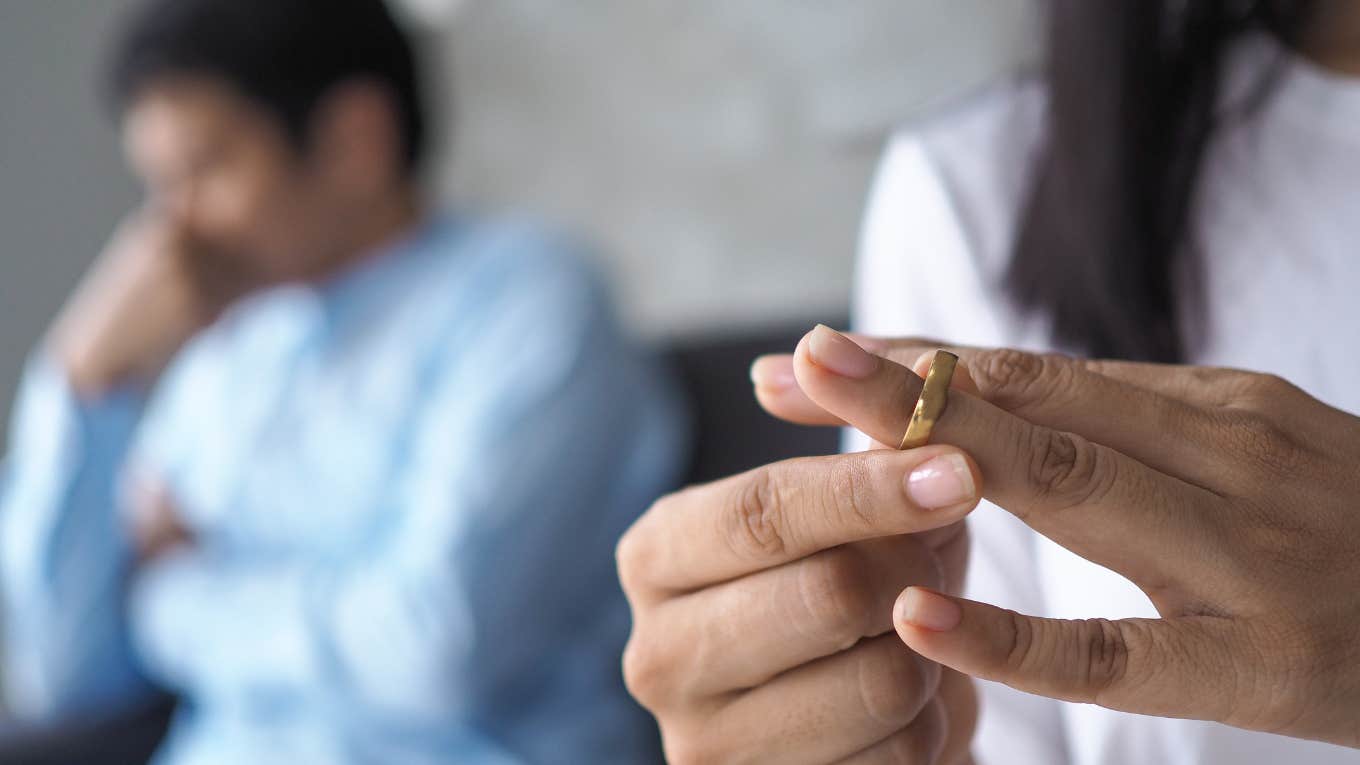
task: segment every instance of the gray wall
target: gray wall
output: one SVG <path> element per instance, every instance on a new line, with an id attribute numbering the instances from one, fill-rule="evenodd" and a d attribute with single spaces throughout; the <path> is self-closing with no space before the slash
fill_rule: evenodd
<path id="1" fill-rule="evenodd" d="M 1030 0 L 579 0 L 466 0 L 456 14 L 434 14 L 436 26 L 425 31 L 440 91 L 457 94 L 457 138 L 437 162 L 436 183 L 444 199 L 495 209 L 510 207 L 536 212 L 591 237 L 614 278 L 627 315 L 651 337 L 844 311 L 858 216 L 880 144 L 894 125 L 1025 60 L 1030 51 Z M 109 24 L 132 0 L 0 0 L 0 398 L 8 402 L 24 356 L 121 213 L 136 202 L 136 189 L 120 164 L 116 135 L 95 104 L 93 81 Z M 418 0 L 436 9 L 452 0 Z"/>
<path id="2" fill-rule="evenodd" d="M 136 187 L 121 166 L 115 132 L 97 104 L 93 72 L 114 15 L 131 4 L 126 0 L 0 0 L 0 394 L 5 412 L 24 357 L 119 216 L 137 200 Z"/>

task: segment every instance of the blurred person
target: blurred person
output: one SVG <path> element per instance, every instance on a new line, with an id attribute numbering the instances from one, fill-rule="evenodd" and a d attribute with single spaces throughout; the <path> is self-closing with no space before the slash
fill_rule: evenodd
<path id="1" fill-rule="evenodd" d="M 623 538 L 619 569 L 636 616 L 625 664 L 631 689 L 659 717 L 668 754 L 677 762 L 1130 764 L 1134 763 L 1360 763 L 1360 594 L 1360 521 L 1354 465 L 1360 457 L 1356 287 L 1360 284 L 1360 3 L 1341 1 L 1180 2 L 1050 2 L 1047 76 L 1006 85 L 897 135 L 885 156 L 866 216 L 857 280 L 855 337 L 818 327 L 790 355 L 759 359 L 752 370 L 757 396 L 770 412 L 801 423 L 853 426 L 852 447 L 898 445 L 936 346 L 954 347 L 963 359 L 931 445 L 782 463 L 663 498 Z M 1092 362 L 1027 348 L 1118 359 Z"/>
<path id="2" fill-rule="evenodd" d="M 684 437 L 667 382 L 622 336 L 604 290 L 573 243 L 527 223 L 432 212 L 418 182 L 427 126 L 411 44 L 380 0 L 151 0 L 130 17 L 111 58 L 109 89 L 130 164 L 146 185 L 146 204 L 128 216 L 31 360 L 20 392 L 0 496 L 0 572 L 3 576 L 6 690 L 11 711 L 26 721 L 53 723 L 135 703 L 161 686 L 183 699 L 158 763 L 632 762 L 655 754 L 655 728 L 624 692 L 617 659 L 627 633 L 627 611 L 613 575 L 611 548 L 621 530 L 675 475 Z"/>

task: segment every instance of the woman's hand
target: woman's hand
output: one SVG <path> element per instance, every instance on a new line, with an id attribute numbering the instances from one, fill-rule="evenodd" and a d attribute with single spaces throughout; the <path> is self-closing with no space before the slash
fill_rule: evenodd
<path id="1" fill-rule="evenodd" d="M 966 760 L 976 707 L 970 680 L 908 650 L 893 633 L 892 603 L 907 585 L 926 585 L 950 592 L 959 589 L 967 546 L 963 517 L 976 505 L 980 484 L 976 466 L 956 448 L 940 445 L 907 452 L 885 450 L 780 463 L 663 498 L 625 535 L 618 548 L 620 576 L 634 613 L 634 630 L 623 661 L 630 690 L 659 720 L 670 762 L 875 763 L 958 763 Z M 864 421 L 861 425 L 883 431 L 894 425 Z"/>
<path id="2" fill-rule="evenodd" d="M 1077 360 L 1005 350 L 955 349 L 968 366 L 980 396 L 955 391 L 931 442 L 964 448 L 975 458 L 987 485 L 983 494 L 1059 544 L 1134 581 L 1149 597 L 1164 618 L 1067 621 L 1029 617 L 915 587 L 905 590 L 896 603 L 895 622 L 900 638 L 917 653 L 969 675 L 995 680 L 1029 692 L 1137 713 L 1220 721 L 1234 726 L 1360 747 L 1360 419 L 1323 404 L 1276 376 L 1224 369 Z M 899 437 L 921 382 L 905 365 L 936 344 L 902 340 L 887 344 L 886 358 L 846 365 L 819 364 L 803 344 L 795 355 L 762 363 L 772 381 L 791 368 L 797 385 L 761 385 L 761 401 L 774 413 L 799 422 L 856 425 L 881 442 Z"/>

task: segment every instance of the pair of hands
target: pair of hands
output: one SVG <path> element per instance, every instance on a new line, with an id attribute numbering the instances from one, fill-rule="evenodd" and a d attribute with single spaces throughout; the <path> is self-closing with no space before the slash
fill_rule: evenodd
<path id="1" fill-rule="evenodd" d="M 150 387 L 175 354 L 190 338 L 215 320 L 230 303 L 256 286 L 255 281 L 233 267 L 233 261 L 209 250 L 180 225 L 153 210 L 141 210 L 125 219 L 63 310 L 49 335 L 48 344 L 78 395 L 93 401 L 122 386 Z M 140 482 L 134 491 L 128 524 L 140 560 L 150 560 L 175 547 L 192 543 L 192 535 L 181 521 L 171 497 L 151 482 Z"/>
<path id="2" fill-rule="evenodd" d="M 1213 720 L 1245 728 L 1360 747 L 1360 431 L 1360 419 L 1324 405 L 1278 377 L 1224 369 L 1078 360 L 1006 350 L 963 349 L 948 407 L 927 447 L 787 461 L 663 498 L 624 536 L 618 550 L 621 579 L 633 609 L 635 627 L 623 661 L 630 690 L 657 717 L 672 762 L 767 761 L 786 763 L 967 763 L 977 705 L 965 675 L 999 681 L 1024 691 L 1136 713 Z M 1163 618 L 1065 621 L 1033 617 L 958 598 L 966 555 L 965 517 L 981 496 L 993 501 L 1048 538 L 1130 579 L 1148 595 Z M 768 411 L 797 423 L 855 426 L 880 443 L 894 444 L 904 431 L 935 342 L 857 340 L 818 327 L 791 356 L 761 359 L 752 370 L 758 396 Z"/>

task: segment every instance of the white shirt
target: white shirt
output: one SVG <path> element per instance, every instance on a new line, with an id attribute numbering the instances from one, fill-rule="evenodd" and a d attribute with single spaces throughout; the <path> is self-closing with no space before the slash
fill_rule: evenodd
<path id="1" fill-rule="evenodd" d="M 1205 276 L 1203 314 L 1187 321 L 1192 363 L 1276 371 L 1333 406 L 1360 413 L 1360 186 L 1360 81 L 1330 76 L 1260 37 L 1242 42 L 1229 64 L 1223 105 L 1239 103 L 1262 68 L 1283 59 L 1283 77 L 1262 108 L 1221 129 L 1209 147 L 1192 235 L 1204 254 Z M 933 337 L 965 344 L 1054 350 L 1048 319 L 1021 314 L 1002 289 L 1043 121 L 1043 90 L 1023 83 L 986 94 L 960 109 L 898 135 L 888 149 L 866 214 L 855 295 L 856 329 L 876 335 Z M 1122 765 L 1201 763 L 1360 763 L 1360 751 L 1242 730 L 1207 722 L 1152 718 L 1045 699 L 984 681 L 976 753 L 983 764 Z M 1158 616 L 1147 597 L 1129 581 L 1052 543 L 986 501 L 970 519 L 974 541 L 968 596 L 1026 613 L 1061 618 Z"/>

